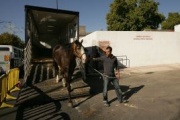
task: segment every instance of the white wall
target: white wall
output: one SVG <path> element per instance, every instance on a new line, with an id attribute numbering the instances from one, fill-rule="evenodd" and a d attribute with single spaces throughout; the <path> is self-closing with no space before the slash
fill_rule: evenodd
<path id="1" fill-rule="evenodd" d="M 175 26 L 174 27 L 174 31 L 176 32 L 180 32 L 180 24 Z"/>
<path id="2" fill-rule="evenodd" d="M 176 32 L 162 32 L 142 31 L 96 31 L 82 38 L 84 40 L 83 45 L 86 47 L 94 46 L 98 46 L 98 41 L 109 41 L 113 49 L 113 54 L 117 56 L 126 55 L 130 61 L 130 67 L 145 66 L 150 65 L 169 64 L 180 63 L 180 33 Z"/>

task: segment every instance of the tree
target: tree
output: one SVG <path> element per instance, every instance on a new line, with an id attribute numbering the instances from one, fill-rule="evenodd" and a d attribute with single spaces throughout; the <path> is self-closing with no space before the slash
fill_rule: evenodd
<path id="1" fill-rule="evenodd" d="M 0 44 L 3 45 L 12 45 L 17 47 L 24 48 L 24 42 L 17 36 L 13 34 L 11 34 L 7 32 L 6 32 L 0 35 Z"/>
<path id="2" fill-rule="evenodd" d="M 180 14 L 178 12 L 172 13 L 172 12 L 168 14 L 168 18 L 162 23 L 162 29 L 165 30 L 174 30 L 174 26 L 180 24 Z"/>
<path id="3" fill-rule="evenodd" d="M 110 6 L 110 11 L 107 15 L 106 17 L 107 23 L 107 30 L 124 31 L 140 31 L 146 29 L 157 29 L 162 21 L 164 21 L 165 18 L 163 14 L 158 13 L 158 7 L 159 3 L 152 0 L 114 0 L 114 1 Z"/>

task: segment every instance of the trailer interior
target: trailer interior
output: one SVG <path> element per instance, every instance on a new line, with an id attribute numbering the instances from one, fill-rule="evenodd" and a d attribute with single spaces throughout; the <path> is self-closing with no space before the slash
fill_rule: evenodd
<path id="1" fill-rule="evenodd" d="M 65 44 L 73 41 L 74 40 L 79 38 L 78 34 L 79 28 L 79 12 L 56 9 L 55 9 L 40 7 L 26 5 L 25 8 L 25 19 L 25 29 L 26 29 L 25 33 L 26 53 L 26 54 L 30 54 L 29 57 L 30 61 L 33 62 L 39 61 L 48 60 L 52 59 L 52 48 L 57 44 Z"/>

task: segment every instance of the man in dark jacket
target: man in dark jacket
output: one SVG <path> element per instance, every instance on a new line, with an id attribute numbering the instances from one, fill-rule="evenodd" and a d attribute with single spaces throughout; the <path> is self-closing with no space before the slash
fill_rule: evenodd
<path id="1" fill-rule="evenodd" d="M 105 50 L 106 55 L 104 56 L 102 56 L 98 58 L 93 58 L 94 61 L 103 61 L 104 72 L 103 79 L 104 80 L 103 85 L 103 101 L 105 106 L 109 106 L 108 97 L 108 93 L 107 88 L 109 83 L 111 82 L 113 85 L 115 89 L 118 100 L 121 104 L 122 100 L 122 92 L 119 85 L 118 78 L 119 73 L 118 64 L 117 58 L 112 54 L 112 47 L 108 46 Z"/>

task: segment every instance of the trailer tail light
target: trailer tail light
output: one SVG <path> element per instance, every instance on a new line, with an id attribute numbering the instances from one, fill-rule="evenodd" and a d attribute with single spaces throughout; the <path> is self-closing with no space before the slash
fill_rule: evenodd
<path id="1" fill-rule="evenodd" d="M 8 55 L 4 55 L 4 61 L 9 61 L 10 60 L 10 56 Z"/>

